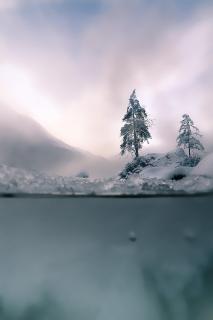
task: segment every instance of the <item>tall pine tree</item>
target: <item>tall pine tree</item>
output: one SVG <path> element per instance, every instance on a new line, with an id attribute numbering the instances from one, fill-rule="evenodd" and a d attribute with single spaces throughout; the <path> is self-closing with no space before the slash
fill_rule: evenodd
<path id="1" fill-rule="evenodd" d="M 137 98 L 136 94 L 136 90 L 134 90 L 130 97 L 128 106 L 127 111 L 123 119 L 124 124 L 125 123 L 121 129 L 121 136 L 123 140 L 120 146 L 121 150 L 121 155 L 124 155 L 126 151 L 134 154 L 136 158 L 139 156 L 139 149 L 141 149 L 144 142 L 149 143 L 149 139 L 151 139 L 151 135 L 149 131 L 150 123 L 146 113 L 145 108 L 141 106 Z"/>
<path id="2" fill-rule="evenodd" d="M 181 145 L 185 149 L 187 149 L 189 158 L 191 158 L 192 154 L 192 151 L 196 149 L 196 150 L 203 151 L 204 149 L 203 145 L 202 144 L 198 139 L 202 136 L 201 135 L 198 128 L 194 125 L 194 123 L 188 114 L 184 114 L 182 117 L 181 125 L 179 130 L 179 134 L 177 138 L 177 143 L 180 148 Z"/>

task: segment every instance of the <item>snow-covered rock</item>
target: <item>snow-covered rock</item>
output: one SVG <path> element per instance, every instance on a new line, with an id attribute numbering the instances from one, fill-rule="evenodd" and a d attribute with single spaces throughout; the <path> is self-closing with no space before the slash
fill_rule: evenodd
<path id="1" fill-rule="evenodd" d="M 203 159 L 202 159 L 200 163 L 192 170 L 191 174 L 196 175 L 201 175 L 211 177 L 213 178 L 213 153 L 212 153 L 208 155 Z"/>
<path id="2" fill-rule="evenodd" d="M 120 174 L 121 178 L 127 178 L 133 174 L 141 174 L 142 177 L 147 178 L 170 179 L 176 174 L 174 170 L 179 170 L 178 174 L 185 176 L 189 172 L 188 168 L 185 169 L 181 168 L 187 157 L 183 149 L 178 149 L 170 153 L 164 154 L 148 154 L 133 160 L 132 162 L 127 164 L 124 169 Z M 175 169 L 179 167 L 181 169 Z"/>
<path id="3" fill-rule="evenodd" d="M 158 167 L 175 166 L 174 167 L 180 166 L 180 165 L 187 157 L 183 149 L 181 148 L 179 148 L 175 150 L 167 153 L 165 154 L 154 154 L 148 155 L 145 157 L 149 158 L 152 157 L 150 158 L 156 157 L 149 163 L 153 166 Z"/>
<path id="4" fill-rule="evenodd" d="M 145 167 L 141 173 L 142 177 L 147 178 L 152 178 L 170 180 L 179 180 L 189 175 L 191 168 L 182 166 L 176 167 L 172 165 L 171 166 L 167 166 L 163 167 L 164 166 L 156 167 Z"/>

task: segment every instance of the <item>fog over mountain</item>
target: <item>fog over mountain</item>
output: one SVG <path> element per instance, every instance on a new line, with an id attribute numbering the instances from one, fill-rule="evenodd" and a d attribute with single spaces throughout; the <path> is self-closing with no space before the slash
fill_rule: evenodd
<path id="1" fill-rule="evenodd" d="M 40 123 L 52 134 L 67 143 L 106 157 L 110 157 L 119 152 L 120 139 L 119 132 L 131 92 L 135 88 L 140 101 L 146 108 L 147 113 L 154 122 L 151 132 L 153 138 L 146 152 L 166 152 L 175 148 L 179 123 L 183 114 L 188 113 L 199 128 L 205 139 L 211 142 L 213 135 L 212 121 L 213 113 L 212 105 L 213 101 L 213 64 L 212 60 L 213 50 L 213 1 L 207 0 L 154 0 L 0 0 L 0 101 L 33 118 Z"/>
<path id="2" fill-rule="evenodd" d="M 6 108 L 0 107 L 0 162 L 14 167 L 43 172 L 51 174 L 74 175 L 82 170 L 86 170 L 91 176 L 98 177 L 113 174 L 115 171 L 112 166 L 112 162 L 90 153 L 68 145 L 49 134 L 41 125 L 32 119 L 24 115 L 15 112 Z"/>

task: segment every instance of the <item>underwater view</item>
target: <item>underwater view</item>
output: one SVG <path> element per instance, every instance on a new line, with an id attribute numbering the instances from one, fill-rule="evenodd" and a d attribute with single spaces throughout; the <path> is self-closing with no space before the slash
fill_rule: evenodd
<path id="1" fill-rule="evenodd" d="M 158 320 L 210 320 L 213 316 L 213 218 L 212 214 L 213 204 L 213 195 L 200 196 L 125 198 L 50 198 L 35 199 L 31 198 L 0 198 L 0 320 L 94 320 L 127 320 L 131 319 Z"/>

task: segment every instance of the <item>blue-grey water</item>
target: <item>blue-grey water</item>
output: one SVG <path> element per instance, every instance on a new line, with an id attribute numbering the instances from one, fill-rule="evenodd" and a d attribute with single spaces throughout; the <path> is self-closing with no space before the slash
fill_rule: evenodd
<path id="1" fill-rule="evenodd" d="M 48 199 L 0 198 L 0 320 L 131 320 L 208 320 L 213 319 L 213 197 L 209 195 L 200 197 L 124 198 L 55 198 Z"/>

